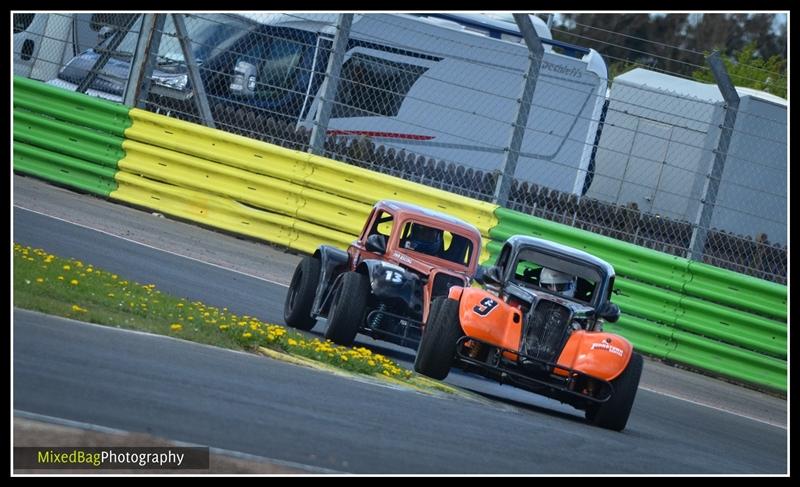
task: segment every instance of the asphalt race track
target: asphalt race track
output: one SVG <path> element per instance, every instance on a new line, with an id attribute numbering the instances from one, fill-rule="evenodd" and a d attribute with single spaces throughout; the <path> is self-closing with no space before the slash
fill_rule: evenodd
<path id="1" fill-rule="evenodd" d="M 578 411 L 559 403 L 463 374 L 451 374 L 447 381 L 499 400 L 493 402 L 431 396 L 361 380 L 354 380 L 249 354 L 224 350 L 175 339 L 80 323 L 17 309 L 13 313 L 14 410 L 153 435 L 342 472 L 361 473 L 648 473 L 727 474 L 787 474 L 787 431 L 785 427 L 640 388 L 627 429 L 620 433 L 588 426 Z M 281 324 L 285 285 L 169 253 L 16 207 L 13 214 L 14 242 L 43 248 L 60 256 L 77 258 L 142 283 L 153 283 L 162 291 Z M 411 352 L 361 336 L 359 342 L 410 366 Z M 201 229 L 216 246 L 232 238 Z M 149 213 L 126 209 L 127 219 L 153 219 Z M 270 248 L 269 259 L 298 259 Z M 252 267 L 272 265 L 267 258 L 252 262 Z M 325 323 L 319 323 L 313 332 L 320 335 Z M 275 262 L 275 268 L 291 268 L 285 263 Z M 161 225 L 184 225 L 164 219 Z"/>

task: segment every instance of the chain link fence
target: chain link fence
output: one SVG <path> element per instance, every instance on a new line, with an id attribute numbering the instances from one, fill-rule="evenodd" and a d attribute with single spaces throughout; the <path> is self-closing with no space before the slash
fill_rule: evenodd
<path id="1" fill-rule="evenodd" d="M 653 69 L 634 69 L 609 81 L 603 53 L 553 40 L 544 22 L 532 19 L 545 51 L 542 59 L 532 59 L 515 25 L 471 15 L 420 16 L 387 14 L 355 15 L 343 43 L 341 66 L 331 65 L 340 16 L 335 14 L 195 14 L 168 15 L 102 14 L 14 14 L 14 73 L 36 79 L 305 152 L 324 103 L 331 104 L 322 151 L 326 157 L 490 202 L 510 151 L 519 156 L 506 207 L 639 245 L 785 284 L 787 276 L 787 104 L 783 98 L 739 88 L 738 105 L 723 97 L 719 88 Z M 531 107 L 522 106 L 520 96 L 530 62 L 540 62 Z M 520 109 L 531 109 L 518 148 L 512 145 L 513 124 Z M 191 79 L 200 79 L 205 96 L 199 97 Z M 186 38 L 178 34 L 175 21 L 185 23 Z M 336 88 L 324 99 L 325 79 Z M 197 66 L 186 66 L 187 55 Z"/>

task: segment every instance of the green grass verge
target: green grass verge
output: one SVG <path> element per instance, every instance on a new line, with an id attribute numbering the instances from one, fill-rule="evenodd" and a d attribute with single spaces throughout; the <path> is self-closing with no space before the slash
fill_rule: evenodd
<path id="1" fill-rule="evenodd" d="M 152 284 L 140 284 L 74 259 L 62 259 L 43 250 L 14 244 L 14 306 L 93 323 L 166 335 L 225 348 L 253 351 L 263 347 L 302 357 L 348 371 L 400 381 L 416 387 L 430 385 L 430 381 L 402 367 L 384 356 L 362 347 L 353 348 L 338 346 L 329 341 L 308 338 L 301 334 L 278 325 L 265 323 L 253 317 L 236 315 L 226 308 L 222 309 L 162 293 Z M 443 384 L 437 390 L 453 392 L 452 388 Z"/>

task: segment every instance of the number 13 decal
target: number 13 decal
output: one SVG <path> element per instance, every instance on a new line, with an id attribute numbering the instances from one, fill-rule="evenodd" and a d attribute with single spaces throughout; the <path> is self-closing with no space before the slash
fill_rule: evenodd
<path id="1" fill-rule="evenodd" d="M 475 313 L 481 316 L 485 316 L 488 314 L 497 306 L 498 302 L 492 299 L 487 297 L 482 300 L 479 305 L 477 305 L 472 309 Z"/>

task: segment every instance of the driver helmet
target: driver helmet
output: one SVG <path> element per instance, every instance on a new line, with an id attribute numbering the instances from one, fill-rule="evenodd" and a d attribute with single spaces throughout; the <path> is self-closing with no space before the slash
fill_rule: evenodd
<path id="1" fill-rule="evenodd" d="M 574 297 L 575 292 L 577 285 L 577 278 L 569 274 L 547 268 L 543 268 L 540 277 L 540 283 L 542 287 L 566 297 Z"/>
<path id="2" fill-rule="evenodd" d="M 431 255 L 436 255 L 440 250 L 442 246 L 442 233 L 440 230 L 414 223 L 409 236 L 405 243 L 405 248 Z"/>

